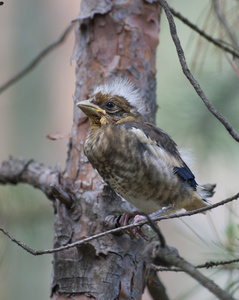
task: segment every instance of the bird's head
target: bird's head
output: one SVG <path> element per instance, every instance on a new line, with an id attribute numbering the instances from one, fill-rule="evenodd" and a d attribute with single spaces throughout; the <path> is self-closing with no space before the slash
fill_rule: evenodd
<path id="1" fill-rule="evenodd" d="M 94 129 L 110 123 L 118 123 L 134 121 L 138 122 L 142 122 L 144 119 L 140 112 L 142 104 L 142 101 L 139 92 L 128 80 L 122 79 L 115 80 L 107 84 L 99 86 L 95 89 L 91 97 L 86 100 L 80 101 L 77 105 L 89 118 Z"/>

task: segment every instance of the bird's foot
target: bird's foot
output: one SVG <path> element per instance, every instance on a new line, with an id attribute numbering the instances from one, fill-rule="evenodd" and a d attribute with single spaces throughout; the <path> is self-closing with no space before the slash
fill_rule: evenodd
<path id="1" fill-rule="evenodd" d="M 126 212 L 121 215 L 118 221 L 119 226 L 125 226 L 131 224 L 135 225 L 143 221 L 147 221 L 147 217 L 143 215 L 136 211 L 137 212 L 130 213 L 126 213 Z M 163 215 L 175 209 L 173 205 L 169 205 L 164 207 L 163 207 L 159 210 L 150 214 L 149 217 L 152 219 L 154 219 Z M 145 239 L 148 240 L 144 233 L 143 233 L 139 227 L 139 226 L 125 230 L 125 232 L 130 234 L 136 236 L 136 237 L 140 235 L 141 236 Z M 131 221 L 129 220 L 133 218 L 133 220 Z"/>
<path id="2" fill-rule="evenodd" d="M 120 226 L 124 226 L 128 225 L 129 220 L 134 217 L 138 214 L 138 212 L 130 213 L 124 212 L 120 217 L 118 221 L 118 222 Z"/>
<path id="3" fill-rule="evenodd" d="M 130 213 L 126 213 L 126 212 L 122 214 L 118 221 L 119 225 L 121 226 L 125 226 L 131 224 L 136 224 L 143 220 L 147 220 L 146 219 L 144 216 L 140 215 L 139 216 L 139 212 Z M 142 232 L 139 227 L 136 227 L 132 228 L 125 230 L 125 232 L 137 237 L 140 235 L 141 236 L 145 239 L 147 240 L 147 238 Z M 133 220 L 129 222 L 130 218 L 131 220 L 133 217 Z"/>
<path id="4" fill-rule="evenodd" d="M 168 206 L 163 207 L 159 210 L 155 212 L 154 212 L 149 215 L 150 219 L 154 219 L 161 216 L 170 211 L 174 208 L 173 207 L 172 205 L 168 205 Z M 137 214 L 134 217 L 133 221 L 131 221 L 131 224 L 135 224 L 139 223 L 143 221 L 147 221 L 147 217 L 143 215 Z M 135 234 L 137 233 L 141 235 L 142 236 L 147 239 L 145 235 L 142 232 L 139 227 L 135 227 L 131 229 Z"/>

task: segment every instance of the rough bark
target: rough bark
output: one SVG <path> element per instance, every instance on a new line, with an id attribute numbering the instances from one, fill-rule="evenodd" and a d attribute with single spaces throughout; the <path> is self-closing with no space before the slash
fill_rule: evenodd
<path id="1" fill-rule="evenodd" d="M 155 76 L 155 55 L 158 42 L 160 11 L 159 5 L 153 1 L 133 0 L 124 1 L 92 0 L 83 0 L 75 35 L 76 39 L 73 57 L 77 61 L 76 72 L 76 88 L 74 102 L 86 98 L 94 86 L 113 76 L 124 74 L 142 88 L 145 101 L 145 115 L 148 120 L 154 121 L 154 113 L 156 109 L 155 98 L 156 81 Z M 67 299 L 71 297 L 75 299 L 140 299 L 146 282 L 146 270 L 141 256 L 146 242 L 141 238 L 133 238 L 129 234 L 110 235 L 83 245 L 54 254 L 52 288 L 52 299 Z M 132 209 L 130 205 L 124 202 L 111 190 L 105 186 L 97 172 L 92 168 L 83 153 L 83 145 L 89 126 L 88 120 L 78 108 L 74 105 L 74 119 L 65 172 L 60 179 L 62 189 L 69 194 L 72 200 L 72 204 L 69 208 L 57 198 L 55 202 L 55 237 L 54 246 L 58 247 L 106 230 L 106 217 Z"/>
<path id="2" fill-rule="evenodd" d="M 42 164 L 31 159 L 32 160 L 17 159 L 10 157 L 8 161 L 3 161 L 0 165 L 0 184 L 12 184 L 14 185 L 20 183 L 28 183 L 34 187 L 39 189 L 44 192 L 49 199 L 54 199 L 52 192 L 53 187 L 59 185 L 59 170 L 54 170 Z"/>

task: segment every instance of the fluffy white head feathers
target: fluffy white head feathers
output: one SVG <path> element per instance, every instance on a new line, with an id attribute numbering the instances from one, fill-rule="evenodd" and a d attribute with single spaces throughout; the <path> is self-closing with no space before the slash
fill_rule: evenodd
<path id="1" fill-rule="evenodd" d="M 126 78 L 116 78 L 102 85 L 98 86 L 94 89 L 93 94 L 100 92 L 104 94 L 108 94 L 114 96 L 118 96 L 123 97 L 129 102 L 131 106 L 135 107 L 140 114 L 143 114 L 145 110 L 144 107 L 144 103 L 141 96 L 140 91 L 137 87 Z"/>

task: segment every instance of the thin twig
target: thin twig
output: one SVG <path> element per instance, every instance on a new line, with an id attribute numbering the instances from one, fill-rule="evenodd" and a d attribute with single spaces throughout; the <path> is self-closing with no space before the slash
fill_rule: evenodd
<path id="1" fill-rule="evenodd" d="M 111 234 L 117 233 L 124 230 L 133 228 L 137 226 L 141 226 L 148 223 L 148 221 L 143 221 L 136 224 L 132 224 L 113 229 L 100 233 L 73 243 L 60 247 L 54 249 L 42 250 L 35 250 L 25 245 L 10 235 L 7 231 L 0 227 L 0 231 L 1 231 L 10 239 L 15 243 L 25 250 L 29 253 L 35 256 L 47 254 L 51 254 L 57 252 L 67 249 L 69 249 L 91 241 L 98 238 Z M 234 196 L 217 203 L 213 205 L 208 206 L 208 208 L 203 208 L 195 210 L 190 212 L 178 214 L 174 214 L 166 216 L 162 216 L 155 219 L 152 221 L 160 221 L 165 219 L 169 219 L 178 218 L 185 216 L 190 216 L 198 213 L 203 212 L 208 209 L 212 209 L 220 206 L 239 198 L 239 193 Z"/>
<path id="2" fill-rule="evenodd" d="M 64 31 L 61 35 L 58 40 L 48 46 L 37 55 L 28 65 L 17 74 L 11 78 L 6 82 L 0 86 L 0 94 L 18 81 L 33 69 L 45 56 L 55 48 L 65 41 L 66 38 L 70 32 L 74 25 L 74 23 L 71 23 Z"/>
<path id="3" fill-rule="evenodd" d="M 219 266 L 223 266 L 235 263 L 238 263 L 239 262 L 239 258 L 235 259 L 226 261 L 222 261 L 214 262 L 212 261 L 204 263 L 206 264 L 197 265 L 196 268 L 205 268 L 209 269 L 210 268 Z"/>
<path id="4" fill-rule="evenodd" d="M 195 267 L 178 255 L 176 249 L 167 246 L 161 248 L 159 242 L 152 242 L 146 249 L 144 256 L 149 259 L 151 259 L 154 264 L 166 265 L 175 267 L 180 269 L 189 275 L 196 280 L 203 286 L 215 295 L 218 299 L 225 300 L 225 299 L 230 300 L 234 300 L 234 298 L 228 293 L 222 289 L 210 279 L 205 276 L 195 268 Z"/>
<path id="5" fill-rule="evenodd" d="M 205 268 L 207 269 L 220 266 L 230 265 L 239 262 L 239 258 L 235 259 L 226 261 L 222 261 L 216 262 L 210 261 L 200 265 L 195 266 L 195 268 L 199 269 L 203 269 Z M 159 267 L 158 266 L 157 271 L 164 271 L 177 272 L 181 272 L 183 271 L 177 268 L 165 268 Z M 235 268 L 238 269 L 238 266 Z"/>
<path id="6" fill-rule="evenodd" d="M 190 82 L 199 96 L 202 100 L 210 112 L 221 122 L 232 137 L 238 142 L 239 142 L 239 135 L 233 128 L 229 122 L 215 109 L 206 96 L 198 83 L 190 71 L 187 64 L 183 49 L 182 48 L 177 32 L 175 22 L 167 2 L 166 0 L 158 0 L 160 4 L 163 8 L 164 10 L 169 23 L 170 30 L 172 38 L 176 48 L 179 59 L 183 72 Z"/>
<path id="7" fill-rule="evenodd" d="M 213 209 L 226 204 L 239 198 L 239 193 L 237 193 L 237 194 L 233 196 L 221 201 L 211 205 L 209 205 L 206 207 L 205 207 L 190 211 L 187 211 L 183 213 L 177 213 L 169 215 L 162 216 L 158 218 L 154 219 L 157 221 L 165 220 L 170 219 L 178 218 L 187 216 L 191 216 L 196 214 L 205 212 Z"/>
<path id="8" fill-rule="evenodd" d="M 220 39 L 215 39 L 199 28 L 194 24 L 178 12 L 177 12 L 172 8 L 170 6 L 170 10 L 173 15 L 180 20 L 185 24 L 195 31 L 200 35 L 210 42 L 214 44 L 214 45 L 231 54 L 235 57 L 239 58 L 239 53 L 236 48 L 235 48 L 231 45 L 230 45 L 231 47 L 226 46 L 224 42 L 219 40 Z"/>

